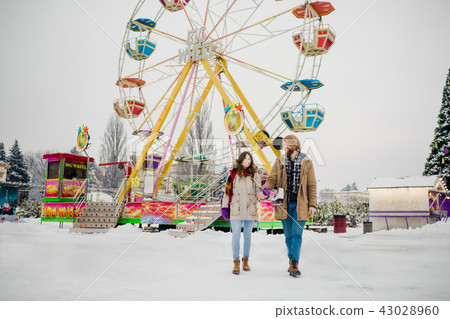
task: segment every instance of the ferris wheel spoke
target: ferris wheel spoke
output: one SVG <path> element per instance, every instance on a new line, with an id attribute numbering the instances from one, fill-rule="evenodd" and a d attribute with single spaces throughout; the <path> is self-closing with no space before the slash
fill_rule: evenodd
<path id="1" fill-rule="evenodd" d="M 190 101 L 189 105 L 188 118 L 190 114 L 192 109 L 193 100 L 195 92 L 195 90 L 197 82 L 197 77 L 199 65 L 197 62 L 195 65 L 194 77 L 194 81 L 192 86 L 192 90 L 190 96 Z"/>
<path id="2" fill-rule="evenodd" d="M 205 13 L 203 21 L 203 26 L 206 27 L 206 24 L 208 13 L 210 2 L 210 0 L 207 0 L 206 9 L 205 8 Z"/>
<path id="3" fill-rule="evenodd" d="M 222 36 L 212 41 L 215 42 L 216 42 L 225 38 L 233 35 L 248 29 L 251 28 L 275 18 L 285 14 L 294 10 L 302 6 L 303 5 L 298 5 L 292 8 L 281 12 L 277 14 L 264 19 L 258 22 L 248 25 L 230 33 Z"/>
<path id="4" fill-rule="evenodd" d="M 133 76 L 141 73 L 156 67 L 164 63 L 166 63 L 179 57 L 179 55 L 177 55 L 170 58 L 164 60 L 153 65 L 142 69 L 138 71 L 123 77 L 122 76 L 122 80 L 124 78 L 132 77 Z"/>
<path id="5" fill-rule="evenodd" d="M 182 7 L 188 21 L 190 25 L 192 30 L 194 31 L 195 28 L 194 27 L 190 19 L 188 13 L 187 15 L 186 9 L 184 5 L 183 1 L 180 1 L 180 3 Z"/>
<path id="6" fill-rule="evenodd" d="M 236 62 L 236 64 L 243 66 L 251 70 L 257 71 L 261 73 L 262 74 L 266 74 L 270 77 L 278 80 L 282 79 L 290 81 L 291 79 L 287 77 L 283 76 L 271 71 L 262 68 L 243 61 L 225 54 L 221 54 L 218 52 L 213 50 L 213 52 L 230 59 L 232 62 Z"/>
<path id="7" fill-rule="evenodd" d="M 153 29 L 154 32 L 158 33 L 162 36 L 168 39 L 174 40 L 178 40 L 176 41 L 177 43 L 186 44 L 187 42 L 187 40 L 165 32 L 161 30 L 157 29 Z"/>
<path id="8" fill-rule="evenodd" d="M 221 22 L 225 16 L 233 6 L 235 4 L 237 0 L 233 0 L 233 1 L 229 7 L 226 10 L 220 18 L 218 22 L 217 22 L 209 33 L 206 38 L 206 40 L 208 40 L 213 31 L 214 31 Z"/>
<path id="9" fill-rule="evenodd" d="M 242 28 L 246 25 L 247 25 L 250 20 L 257 11 L 262 3 L 262 0 L 260 3 L 256 3 L 256 6 L 252 8 L 249 8 L 236 11 L 236 13 L 242 11 L 251 11 L 246 20 L 241 23 L 232 17 L 232 15 L 231 14 L 230 19 Z M 238 35 L 238 33 L 236 33 L 228 42 L 228 43 L 223 49 L 224 51 L 232 44 L 234 40 Z"/>

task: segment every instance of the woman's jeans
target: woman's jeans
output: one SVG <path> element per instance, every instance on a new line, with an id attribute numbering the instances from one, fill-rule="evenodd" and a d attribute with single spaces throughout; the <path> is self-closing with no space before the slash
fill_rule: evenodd
<path id="1" fill-rule="evenodd" d="M 285 236 L 285 242 L 287 247 L 289 260 L 292 261 L 292 260 L 299 261 L 300 253 L 302 242 L 302 234 L 306 221 L 297 221 L 297 202 L 288 202 L 287 209 L 288 215 L 286 219 L 282 220 L 282 223 Z"/>
<path id="2" fill-rule="evenodd" d="M 255 221 L 253 220 L 230 220 L 231 225 L 232 229 L 232 245 L 233 259 L 239 259 L 240 242 L 241 227 L 243 223 L 244 229 L 244 238 L 243 257 L 249 257 L 251 242 L 251 238 L 253 225 Z"/>

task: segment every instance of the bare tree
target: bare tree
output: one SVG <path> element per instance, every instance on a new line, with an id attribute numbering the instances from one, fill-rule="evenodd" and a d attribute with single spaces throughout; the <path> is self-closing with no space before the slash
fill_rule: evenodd
<path id="1" fill-rule="evenodd" d="M 205 104 L 200 110 L 192 127 L 187 136 L 184 148 L 184 156 L 190 158 L 194 157 L 194 163 L 188 163 L 184 165 L 184 169 L 185 173 L 191 173 L 191 164 L 194 175 L 203 175 L 207 173 L 208 169 L 208 161 L 214 153 L 213 135 L 212 124 L 210 117 L 210 112 L 209 107 Z"/>
<path id="2" fill-rule="evenodd" d="M 51 153 L 51 151 L 42 152 L 42 151 L 36 152 L 27 152 L 24 156 L 24 160 L 26 164 L 28 173 L 30 177 L 30 184 L 36 185 L 30 188 L 29 196 L 29 200 L 40 199 L 43 197 L 42 187 L 39 185 L 45 185 L 46 183 L 47 164 L 47 160 L 43 159 L 43 155 L 47 153 Z"/>
<path id="3" fill-rule="evenodd" d="M 114 112 L 109 118 L 102 140 L 102 144 L 100 150 L 100 163 L 115 163 L 124 161 L 126 158 L 126 149 L 125 145 L 127 139 L 124 125 L 116 114 Z M 124 176 L 123 170 L 116 165 L 111 166 L 105 166 L 102 170 L 101 178 L 103 183 L 103 187 L 108 188 L 117 188 L 119 185 L 121 180 Z"/>
<path id="4" fill-rule="evenodd" d="M 97 162 L 90 162 L 88 166 L 89 168 L 88 175 L 87 175 L 89 179 L 89 187 L 92 188 L 101 188 L 102 186 L 102 176 L 96 163 Z M 69 152 L 71 154 L 85 156 L 84 152 L 80 153 L 77 149 L 75 145 Z"/>

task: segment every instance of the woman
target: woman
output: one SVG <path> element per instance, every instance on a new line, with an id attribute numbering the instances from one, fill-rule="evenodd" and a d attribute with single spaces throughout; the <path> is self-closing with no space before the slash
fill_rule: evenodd
<path id="1" fill-rule="evenodd" d="M 252 155 L 248 152 L 242 152 L 235 162 L 226 183 L 224 196 L 222 202 L 222 215 L 229 215 L 232 231 L 232 249 L 234 266 L 232 272 L 234 274 L 239 275 L 240 271 L 240 237 L 242 224 L 244 228 L 244 242 L 242 264 L 244 271 L 251 271 L 248 262 L 250 251 L 252 230 L 254 222 L 258 219 L 257 208 L 257 196 L 262 199 L 261 180 L 257 171 L 257 167 L 254 163 Z"/>
<path id="2" fill-rule="evenodd" d="M 282 204 L 275 206 L 275 219 L 282 220 L 289 260 L 289 274 L 294 277 L 299 277 L 301 273 L 298 268 L 300 253 L 302 242 L 302 234 L 306 221 L 314 215 L 317 205 L 317 188 L 314 170 L 312 162 L 305 154 L 300 152 L 300 140 L 294 135 L 288 135 L 283 140 L 283 147 L 285 154 L 276 159 L 263 191 L 264 195 L 268 196 L 272 188 L 283 188 L 285 192 L 284 198 Z"/>

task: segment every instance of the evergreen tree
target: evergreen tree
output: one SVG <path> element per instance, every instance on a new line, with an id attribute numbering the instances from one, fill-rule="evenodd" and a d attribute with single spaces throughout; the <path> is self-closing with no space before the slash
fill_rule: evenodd
<path id="1" fill-rule="evenodd" d="M 445 181 L 446 185 L 450 185 L 450 111 L 450 68 L 447 76 L 446 83 L 443 89 L 442 105 L 438 117 L 437 126 L 434 133 L 434 138 L 430 146 L 431 151 L 427 160 L 426 161 L 423 175 L 435 175 L 439 174 Z"/>
<path id="2" fill-rule="evenodd" d="M 351 187 L 350 184 L 347 184 L 343 189 L 342 187 L 341 191 L 351 191 Z"/>
<path id="3" fill-rule="evenodd" d="M 7 158 L 6 160 L 6 155 L 4 147 L 4 143 L 0 143 L 0 161 L 6 162 Z"/>
<path id="4" fill-rule="evenodd" d="M 70 154 L 79 155 L 80 155 L 80 154 L 77 149 L 75 145 L 69 152 Z"/>
<path id="5" fill-rule="evenodd" d="M 355 182 L 354 181 L 351 185 L 349 184 L 348 184 L 340 191 L 357 191 L 358 189 L 358 188 Z"/>
<path id="6" fill-rule="evenodd" d="M 13 182 L 28 183 L 30 180 L 29 173 L 28 175 L 26 164 L 17 140 L 15 140 L 14 145 L 11 147 L 9 157 L 8 155 L 7 161 L 11 166 L 7 172 L 7 181 Z"/>

